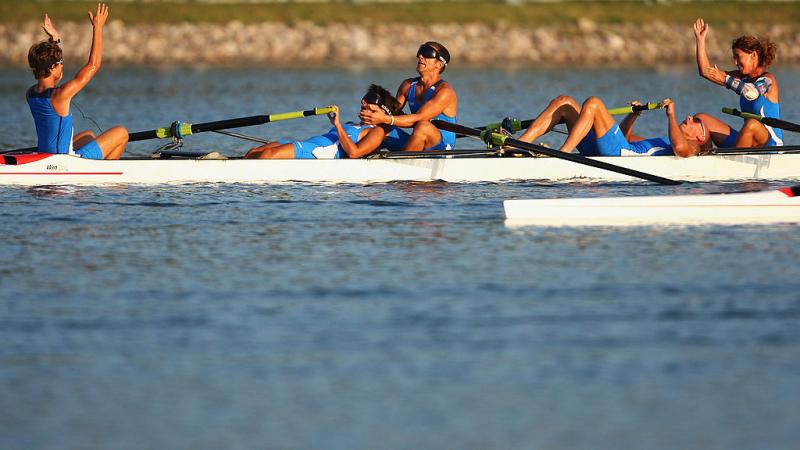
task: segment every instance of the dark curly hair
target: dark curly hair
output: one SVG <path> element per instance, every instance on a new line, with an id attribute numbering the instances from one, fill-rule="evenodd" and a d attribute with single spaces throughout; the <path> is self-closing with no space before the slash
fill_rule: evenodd
<path id="1" fill-rule="evenodd" d="M 50 75 L 52 66 L 63 59 L 62 49 L 56 43 L 48 41 L 42 41 L 31 46 L 28 53 L 28 62 L 35 78 L 38 79 L 44 78 Z"/>
<path id="2" fill-rule="evenodd" d="M 750 35 L 745 35 L 734 39 L 731 46 L 732 50 L 738 49 L 750 53 L 757 53 L 760 67 L 769 67 L 775 62 L 777 47 L 775 43 L 771 42 L 769 38 L 765 37 L 760 38 Z"/>

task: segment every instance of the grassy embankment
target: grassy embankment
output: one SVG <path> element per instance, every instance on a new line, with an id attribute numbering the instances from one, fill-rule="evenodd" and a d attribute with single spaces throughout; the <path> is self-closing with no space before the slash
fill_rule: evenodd
<path id="1" fill-rule="evenodd" d="M 306 21 L 320 24 L 333 23 L 437 23 L 494 22 L 501 21 L 510 25 L 527 26 L 573 23 L 582 17 L 601 24 L 629 22 L 646 24 L 655 21 L 670 23 L 689 23 L 701 15 L 711 24 L 728 24 L 744 22 L 759 23 L 792 24 L 800 22 L 800 3 L 763 3 L 758 6 L 751 2 L 704 2 L 659 4 L 646 4 L 642 2 L 576 2 L 512 5 L 488 1 L 378 4 L 317 3 L 232 4 L 165 3 L 151 2 L 110 3 L 112 10 L 112 19 L 120 19 L 127 23 L 155 23 L 202 22 L 223 23 L 234 20 L 247 23 L 271 21 L 285 22 Z M 86 10 L 94 9 L 95 2 L 72 1 L 24 2 L 17 0 L 0 0 L 0 22 L 15 23 L 40 20 L 42 13 L 46 10 L 56 22 L 87 20 Z"/>

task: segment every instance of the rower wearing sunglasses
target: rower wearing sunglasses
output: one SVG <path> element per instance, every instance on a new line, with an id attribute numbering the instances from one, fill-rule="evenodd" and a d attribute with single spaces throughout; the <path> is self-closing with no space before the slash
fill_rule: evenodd
<path id="1" fill-rule="evenodd" d="M 341 124 L 339 106 L 332 105 L 335 110 L 327 115 L 333 126 L 327 133 L 300 141 L 285 141 L 273 142 L 251 149 L 244 157 L 248 159 L 335 159 L 360 158 L 378 149 L 387 133 L 392 128 L 388 125 L 374 126 L 363 123 L 357 124 L 349 123 Z M 401 112 L 401 105 L 385 88 L 372 84 L 361 100 L 361 111 L 373 106 L 392 117 Z"/>
<path id="2" fill-rule="evenodd" d="M 123 152 L 128 141 L 128 134 L 126 129 L 120 126 L 112 127 L 96 137 L 90 129 L 74 135 L 73 118 L 70 108 L 72 98 L 82 90 L 100 69 L 102 56 L 102 30 L 108 18 L 109 8 L 104 4 L 98 4 L 95 13 L 89 12 L 88 16 L 93 28 L 93 38 L 88 61 L 78 72 L 74 78 L 59 86 L 63 76 L 63 53 L 59 45 L 60 37 L 49 17 L 45 14 L 42 28 L 50 39 L 35 44 L 30 47 L 28 55 L 29 64 L 37 81 L 26 93 L 26 98 L 34 119 L 38 140 L 38 152 L 70 154 L 90 159 L 119 159 Z"/>
<path id="3" fill-rule="evenodd" d="M 399 116 L 392 116 L 374 107 L 362 111 L 360 115 L 363 122 L 374 125 L 387 125 L 395 127 L 384 140 L 384 146 L 390 150 L 418 151 L 423 150 L 452 150 L 455 146 L 455 133 L 439 130 L 430 121 L 434 119 L 455 123 L 457 114 L 457 97 L 453 87 L 441 77 L 450 60 L 450 55 L 446 48 L 440 43 L 430 41 L 421 45 L 417 52 L 417 67 L 418 77 L 405 79 L 397 90 L 397 99 L 403 107 L 408 104 L 411 113 Z M 411 128 L 411 133 L 407 132 L 404 128 Z"/>
<path id="4" fill-rule="evenodd" d="M 526 142 L 532 142 L 559 123 L 566 123 L 569 133 L 560 150 L 566 152 L 573 152 L 576 148 L 582 156 L 641 156 L 674 155 L 682 157 L 696 156 L 710 147 L 710 136 L 701 120 L 694 116 L 688 116 L 679 124 L 675 117 L 675 103 L 670 99 L 664 99 L 660 105 L 666 112 L 668 123 L 668 136 L 652 138 L 644 138 L 633 133 L 633 124 L 642 111 L 633 112 L 627 115 L 618 126 L 603 102 L 598 97 L 589 97 L 581 106 L 570 96 L 559 96 L 551 101 L 547 108 L 538 116 L 519 139 Z M 632 105 L 640 105 L 640 102 L 631 102 Z"/>

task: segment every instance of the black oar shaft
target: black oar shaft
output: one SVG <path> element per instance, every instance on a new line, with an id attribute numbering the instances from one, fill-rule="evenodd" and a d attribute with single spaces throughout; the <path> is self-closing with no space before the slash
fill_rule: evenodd
<path id="1" fill-rule="evenodd" d="M 508 137 L 504 135 L 496 134 L 502 144 L 533 152 L 590 166 L 666 185 L 677 185 L 682 183 L 682 182 L 646 173 L 620 166 L 596 160 L 575 154 L 563 152 L 538 145 L 529 143 Z M 432 123 L 438 128 L 457 133 L 474 136 L 484 137 L 484 133 L 489 132 L 491 130 L 484 131 L 440 120 L 433 120 Z"/>
<path id="2" fill-rule="evenodd" d="M 800 132 L 800 124 L 789 122 L 781 119 L 766 117 L 756 114 L 745 112 L 730 108 L 721 108 L 724 113 L 740 117 L 747 119 L 748 118 L 760 121 L 764 124 L 772 127 L 794 132 Z"/>

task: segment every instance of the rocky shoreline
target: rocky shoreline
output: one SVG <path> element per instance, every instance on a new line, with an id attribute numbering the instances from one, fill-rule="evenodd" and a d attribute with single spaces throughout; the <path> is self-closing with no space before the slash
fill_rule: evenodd
<path id="1" fill-rule="evenodd" d="M 690 24 L 679 26 L 664 23 L 599 25 L 585 19 L 573 25 L 531 28 L 513 27 L 501 23 L 443 24 L 430 26 L 399 24 L 389 25 L 315 24 L 306 22 L 245 24 L 238 22 L 223 24 L 164 24 L 134 25 L 115 20 L 107 25 L 104 35 L 104 62 L 115 65 L 300 66 L 395 66 L 405 64 L 422 40 L 435 40 L 444 43 L 452 54 L 451 67 L 491 65 L 499 63 L 516 65 L 577 66 L 628 65 L 647 67 L 678 63 L 691 63 L 694 59 L 694 40 Z M 709 53 L 711 60 L 726 65 L 730 60 L 730 40 L 745 32 L 768 36 L 778 44 L 777 65 L 800 63 L 800 25 L 748 25 L 747 30 L 731 26 L 714 27 L 709 36 Z M 0 24 L 0 65 L 25 67 L 28 48 L 33 42 L 45 38 L 39 23 L 17 24 Z M 59 24 L 66 60 L 73 63 L 85 60 L 91 40 L 91 28 L 87 22 Z"/>

